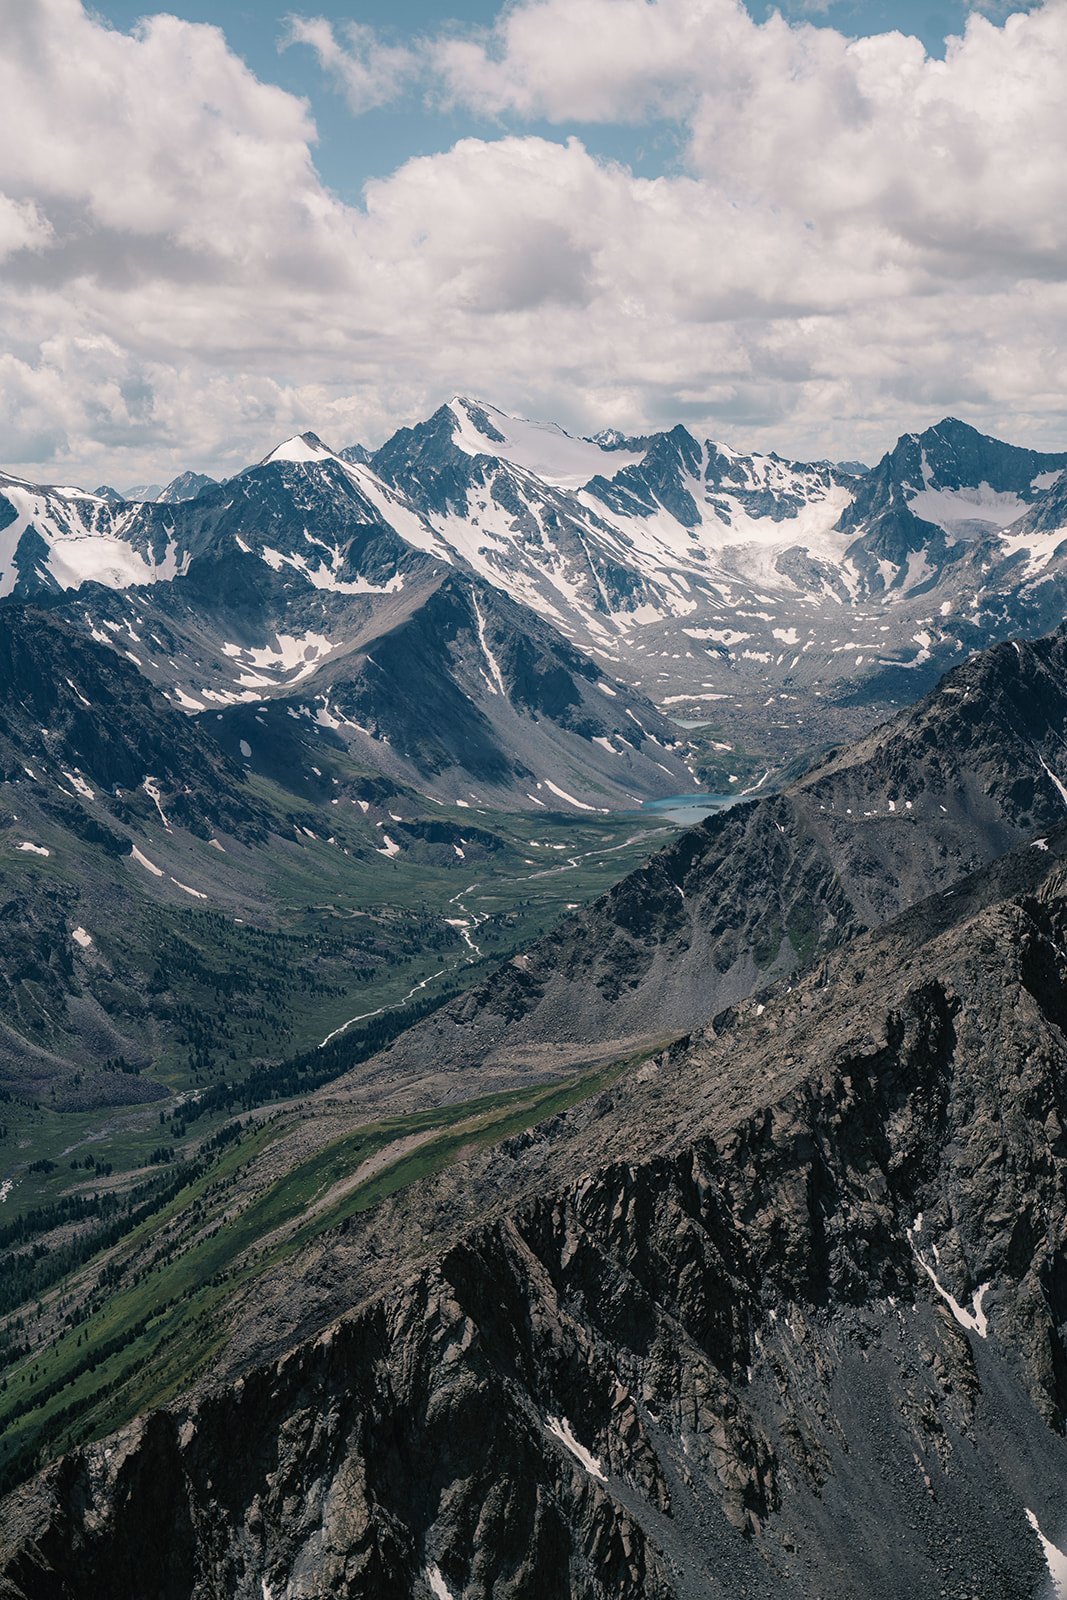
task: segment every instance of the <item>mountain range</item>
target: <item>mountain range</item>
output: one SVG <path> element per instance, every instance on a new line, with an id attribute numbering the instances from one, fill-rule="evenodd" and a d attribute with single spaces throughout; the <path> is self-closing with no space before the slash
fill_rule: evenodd
<path id="1" fill-rule="evenodd" d="M 962 656 L 1008 634 L 1041 635 L 1063 616 L 1067 456 L 1006 445 L 952 419 L 904 438 L 870 471 L 742 453 L 679 428 L 635 439 L 608 432 L 588 441 L 460 397 L 372 452 L 356 445 L 334 452 L 309 432 L 281 444 L 261 462 L 220 485 L 187 472 L 155 500 L 130 501 L 0 478 L 0 597 L 51 599 L 99 634 L 108 631 L 173 702 L 191 711 L 277 701 L 353 742 L 378 741 L 374 757 L 404 780 L 450 772 L 441 793 L 451 799 L 509 788 L 520 805 L 546 777 L 585 805 L 685 791 L 687 752 L 632 694 L 677 717 L 777 727 L 791 753 L 860 730 L 846 711 L 862 707 L 868 726 L 893 705 L 915 699 Z M 395 717 L 396 697 L 383 677 L 400 628 L 404 658 L 423 657 L 453 683 L 430 719 L 435 737 L 464 700 L 473 765 L 461 749 L 425 751 Z M 504 680 L 503 656 L 537 658 L 532 673 L 542 685 L 560 671 L 572 680 L 558 695 Z M 551 720 L 562 732 L 558 750 L 542 749 L 532 727 Z"/>
<path id="2" fill-rule="evenodd" d="M 691 829 L 580 914 L 392 1046 L 314 1092 L 190 1149 L 167 1186 L 67 1280 L 38 1267 L 35 1353 L 0 1394 L 11 1495 L 3 1502 L 0 1592 L 9 1600 L 139 1593 L 433 1596 L 815 1597 L 1036 1597 L 1058 1566 L 1067 1400 L 1062 1189 L 1067 1151 L 1067 813 L 1059 765 L 1067 728 L 1065 637 L 1004 644 L 956 669 L 922 702 L 792 786 Z M 485 1048 L 504 1010 L 515 1048 Z"/>
<path id="3" fill-rule="evenodd" d="M 221 484 L 190 474 L 132 495 L 0 482 L 0 1600 L 162 1596 L 432 1600 L 755 1600 L 1030 1600 L 1067 1572 L 1061 1488 L 1067 1463 L 1067 625 L 1067 457 L 1003 445 L 954 420 L 903 439 L 873 468 L 744 455 L 685 431 L 583 439 L 459 398 L 374 451 L 299 435 Z M 684 829 L 672 815 L 688 796 L 704 819 Z"/>

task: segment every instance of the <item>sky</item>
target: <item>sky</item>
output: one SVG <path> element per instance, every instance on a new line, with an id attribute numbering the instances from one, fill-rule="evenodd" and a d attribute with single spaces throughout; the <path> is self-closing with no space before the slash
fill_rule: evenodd
<path id="1" fill-rule="evenodd" d="M 1067 446 L 1063 343 L 1067 311 L 1067 0 L 1011 6 L 996 0 L 749 0 L 486 0 L 369 0 L 305 9 L 232 0 L 179 0 L 164 14 L 121 0 L 0 0 L 0 465 L 39 481 L 128 484 L 163 480 L 188 467 L 223 475 L 259 458 L 286 435 L 311 427 L 331 444 L 376 443 L 459 392 L 584 433 L 611 426 L 638 433 L 677 422 L 738 447 L 811 457 L 876 459 L 900 433 L 954 414 L 1020 444 Z"/>

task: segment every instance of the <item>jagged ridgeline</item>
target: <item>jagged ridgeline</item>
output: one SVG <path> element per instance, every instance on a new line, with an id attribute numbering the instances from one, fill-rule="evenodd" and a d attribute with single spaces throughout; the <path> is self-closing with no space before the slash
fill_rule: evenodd
<path id="1" fill-rule="evenodd" d="M 166 1158 L 130 1230 L 102 1217 L 107 1246 L 18 1310 L 26 1343 L 0 1390 L 0 1452 L 12 1489 L 0 1507 L 2 1592 L 13 1600 L 94 1595 L 524 1597 L 866 1597 L 1041 1596 L 1065 1536 L 1067 1060 L 1067 638 L 1002 644 L 957 668 L 920 703 L 782 790 L 692 828 L 596 900 L 391 1045 L 295 1103 L 255 1109 Z"/>
<path id="2" fill-rule="evenodd" d="M 71 614 L 135 655 L 142 671 L 184 709 L 212 712 L 274 696 L 403 777 L 436 775 L 449 799 L 483 792 L 522 766 L 535 780 L 511 784 L 515 803 L 545 802 L 547 779 L 585 805 L 677 790 L 675 738 L 649 719 L 648 702 L 721 721 L 741 707 L 781 744 L 812 746 L 857 725 L 842 713 L 913 700 L 964 654 L 1012 634 L 1041 635 L 1064 616 L 1067 452 L 1037 452 L 990 438 L 955 418 L 901 438 L 873 469 L 745 452 L 678 428 L 631 439 L 610 430 L 585 440 L 459 396 L 377 448 L 331 449 L 310 432 L 284 442 L 259 463 L 219 485 L 187 472 L 161 492 L 57 489 L 0 476 L 1 596 L 71 595 Z M 394 655 L 400 647 L 424 690 L 431 656 L 434 685 L 418 735 L 397 707 Z M 445 773 L 438 744 L 456 713 L 470 742 L 471 766 L 454 743 Z"/>

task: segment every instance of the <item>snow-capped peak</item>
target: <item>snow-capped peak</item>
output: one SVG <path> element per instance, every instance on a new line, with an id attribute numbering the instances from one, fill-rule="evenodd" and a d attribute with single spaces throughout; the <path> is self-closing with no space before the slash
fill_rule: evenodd
<path id="1" fill-rule="evenodd" d="M 593 443 L 606 450 L 617 450 L 627 442 L 627 437 L 616 427 L 606 427 L 586 437 L 585 442 Z"/>
<path id="2" fill-rule="evenodd" d="M 551 486 L 562 489 L 577 489 L 601 474 L 612 475 L 643 459 L 643 454 L 607 449 L 597 442 L 572 436 L 558 425 L 513 417 L 489 404 L 456 395 L 447 406 L 455 419 L 453 444 L 468 455 L 491 455 L 531 472 Z"/>
<path id="3" fill-rule="evenodd" d="M 334 457 L 334 452 L 324 445 L 315 433 L 309 431 L 294 436 L 280 444 L 261 461 L 260 466 L 277 462 L 302 463 L 325 460 Z"/>

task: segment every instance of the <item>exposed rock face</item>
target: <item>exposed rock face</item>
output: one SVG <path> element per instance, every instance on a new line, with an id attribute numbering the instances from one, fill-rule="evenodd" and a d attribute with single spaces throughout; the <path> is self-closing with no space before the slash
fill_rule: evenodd
<path id="1" fill-rule="evenodd" d="M 872 1600 L 940 1594 L 995 1600 L 1039 1594 L 1044 1564 L 1026 1509 L 1055 1540 L 1066 1457 L 1065 1250 L 1067 1160 L 1067 829 L 1059 829 L 834 957 L 793 988 L 782 986 L 637 1071 L 591 1105 L 516 1139 L 327 1241 L 333 1288 L 357 1309 L 285 1354 L 65 1459 L 3 1506 L 7 1600 L 78 1600 L 97 1595 L 294 1596 L 628 1597 L 765 1596 Z M 323 1295 L 322 1258 L 286 1269 L 285 1300 L 314 1324 Z M 361 1306 L 361 1284 L 382 1271 L 383 1249 L 400 1281 Z M 424 1229 L 446 1240 L 435 1260 L 402 1271 Z"/>

